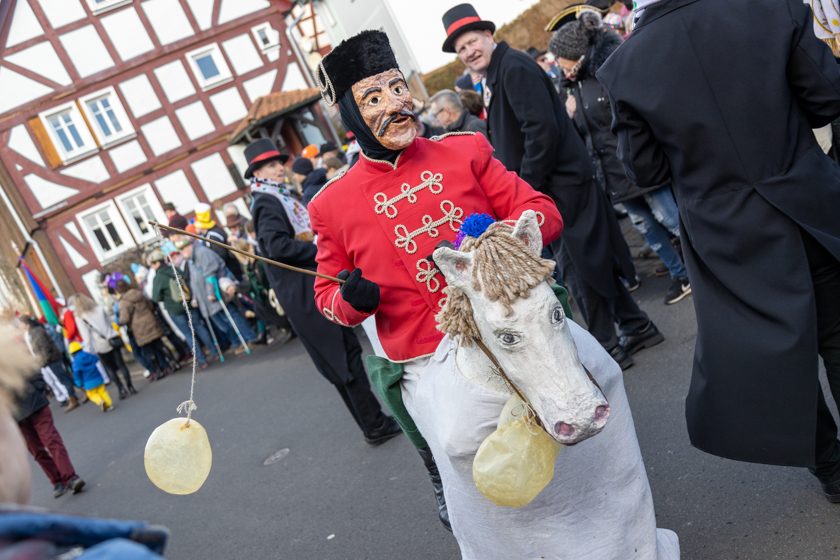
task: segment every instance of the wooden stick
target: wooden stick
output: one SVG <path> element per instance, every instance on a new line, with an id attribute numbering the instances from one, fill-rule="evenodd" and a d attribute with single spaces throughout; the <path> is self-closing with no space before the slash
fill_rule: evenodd
<path id="1" fill-rule="evenodd" d="M 271 266 L 325 279 L 343 284 L 345 281 L 336 277 L 297 267 L 269 259 L 261 256 L 237 249 L 229 245 L 176 228 L 152 221 L 147 222 L 154 227 L 164 229 L 180 235 L 183 235 L 221 247 L 227 250 L 244 256 L 249 258 L 253 258 Z"/>

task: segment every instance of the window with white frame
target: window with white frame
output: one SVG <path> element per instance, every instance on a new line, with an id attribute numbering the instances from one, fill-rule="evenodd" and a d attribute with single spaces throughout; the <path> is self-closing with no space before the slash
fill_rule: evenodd
<path id="1" fill-rule="evenodd" d="M 215 43 L 187 53 L 187 58 L 197 80 L 201 87 L 205 90 L 228 81 L 232 79 L 232 75 L 230 70 L 225 61 L 220 49 Z"/>
<path id="2" fill-rule="evenodd" d="M 134 132 L 127 115 L 113 87 L 106 89 L 81 98 L 81 104 L 88 121 L 92 125 L 95 134 L 101 145 L 106 146 L 133 136 Z"/>
<path id="3" fill-rule="evenodd" d="M 154 238 L 155 234 L 153 227 L 149 225 L 149 221 L 166 222 L 166 216 L 150 185 L 147 184 L 118 197 L 117 200 L 126 218 L 130 230 L 138 242 L 144 242 Z"/>
<path id="4" fill-rule="evenodd" d="M 96 150 L 97 147 L 84 120 L 81 115 L 76 104 L 71 102 L 40 114 L 40 118 L 55 148 L 64 162 L 75 159 Z"/>
<path id="5" fill-rule="evenodd" d="M 130 248 L 135 245 L 127 228 L 113 201 L 109 201 L 79 214 L 79 219 L 95 253 L 102 260 L 112 257 Z"/>
<path id="6" fill-rule="evenodd" d="M 132 0 L 87 0 L 88 5 L 92 11 L 96 14 L 112 9 L 125 4 L 131 3 Z"/>
<path id="7" fill-rule="evenodd" d="M 263 50 L 265 50 L 279 45 L 280 33 L 272 28 L 268 22 L 252 27 L 252 32 L 259 46 Z"/>

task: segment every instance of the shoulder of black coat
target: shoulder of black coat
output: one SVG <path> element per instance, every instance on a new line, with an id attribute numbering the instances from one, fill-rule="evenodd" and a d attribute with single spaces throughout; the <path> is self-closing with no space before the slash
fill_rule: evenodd
<path id="1" fill-rule="evenodd" d="M 310 200 L 309 204 L 310 204 L 322 194 L 329 186 L 338 181 L 346 175 L 350 168 L 348 167 L 341 171 L 331 179 L 326 182 Z"/>

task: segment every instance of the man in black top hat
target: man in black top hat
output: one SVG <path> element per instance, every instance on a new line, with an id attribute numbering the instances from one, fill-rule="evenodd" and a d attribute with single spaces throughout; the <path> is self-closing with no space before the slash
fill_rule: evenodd
<path id="1" fill-rule="evenodd" d="M 399 434 L 400 430 L 395 421 L 382 413 L 380 405 L 372 393 L 361 359 L 362 349 L 355 334 L 351 329 L 339 326 L 326 320 L 314 306 L 314 279 L 308 275 L 269 266 L 267 272 L 271 286 L 288 319 L 319 372 L 334 385 L 370 445 L 378 445 Z M 260 139 L 250 144 L 244 152 L 249 165 L 244 177 L 250 179 L 253 197 L 252 212 L 259 253 L 265 257 L 295 266 L 314 270 L 316 249 L 306 210 L 284 181 L 283 156 L 270 139 Z"/>
<path id="2" fill-rule="evenodd" d="M 605 192 L 597 185 L 586 148 L 568 116 L 548 75 L 525 53 L 511 48 L 504 42 L 496 43 L 493 38 L 494 24 L 481 19 L 471 4 L 459 4 L 442 15 L 447 36 L 442 50 L 455 53 L 471 72 L 484 75 L 482 82 L 483 96 L 488 114 L 488 134 L 497 156 L 508 169 L 516 172 L 536 189 L 550 195 L 558 207 L 566 225 L 560 242 L 553 245 L 565 281 L 578 302 L 590 332 L 624 369 L 633 365 L 631 354 L 664 341 L 664 337 L 633 299 L 622 281 L 636 279 L 631 256 Z M 616 323 L 622 336 L 616 335 Z"/>

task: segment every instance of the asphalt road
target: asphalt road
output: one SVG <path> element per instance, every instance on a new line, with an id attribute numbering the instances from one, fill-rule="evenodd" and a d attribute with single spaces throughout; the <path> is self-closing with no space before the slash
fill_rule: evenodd
<path id="1" fill-rule="evenodd" d="M 146 439 L 156 426 L 176 415 L 175 407 L 188 397 L 189 375 L 180 373 L 154 384 L 139 382 L 140 394 L 117 404 L 116 411 L 103 415 L 89 405 L 69 414 L 54 413 L 77 470 L 89 483 L 84 493 L 55 500 L 41 469 L 35 468 L 34 504 L 67 513 L 150 520 L 168 527 L 173 532 L 166 556 L 171 559 L 316 559 L 321 560 L 458 559 L 457 543 L 437 522 L 430 485 L 420 460 L 403 436 L 378 448 L 368 448 L 332 387 L 317 374 L 297 340 L 283 346 L 276 346 L 201 372 L 196 385 L 197 419 L 208 429 L 215 461 L 208 481 L 198 493 L 184 497 L 169 496 L 153 487 L 144 474 L 142 455 Z M 626 385 L 653 492 L 659 526 L 675 530 L 680 536 L 684 560 L 781 559 L 827 560 L 840 558 L 840 505 L 831 505 L 822 497 L 815 479 L 803 469 L 744 464 L 709 456 L 689 446 L 683 412 L 696 330 L 691 299 L 667 307 L 660 302 L 668 283 L 665 279 L 645 278 L 641 289 L 634 293 L 667 337 L 665 343 L 636 355 L 636 366 L 626 372 Z M 279 452 L 285 456 L 265 466 L 266 459 Z"/>

